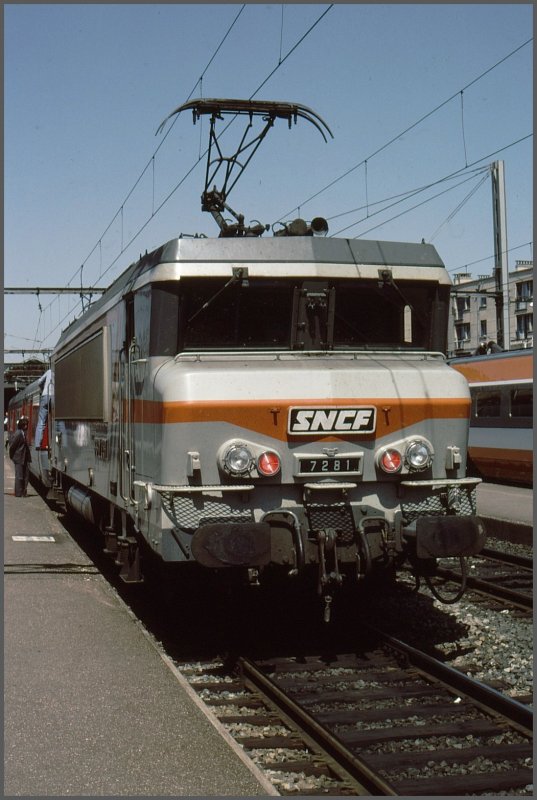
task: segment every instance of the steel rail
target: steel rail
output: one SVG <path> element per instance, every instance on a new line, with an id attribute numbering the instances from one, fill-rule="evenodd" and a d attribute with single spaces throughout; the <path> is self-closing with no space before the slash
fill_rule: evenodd
<path id="1" fill-rule="evenodd" d="M 504 600 L 526 611 L 533 609 L 533 599 L 531 594 L 524 594 L 511 589 L 499 586 L 491 582 L 469 576 L 466 581 L 467 589 L 476 591 L 487 595 L 496 600 Z M 457 581 L 458 577 L 457 574 L 448 570 L 438 570 L 437 574 Z"/>
<path id="2" fill-rule="evenodd" d="M 518 566 L 529 571 L 533 571 L 533 559 L 528 557 L 496 550 L 489 548 L 483 548 L 480 552 L 477 557 L 483 557 L 490 560 L 494 560 L 503 563 L 515 566 Z"/>
<path id="3" fill-rule="evenodd" d="M 349 751 L 347 747 L 343 744 L 298 704 L 294 701 L 268 677 L 258 669 L 254 662 L 245 657 L 240 657 L 237 662 L 247 685 L 256 690 L 261 691 L 273 701 L 277 706 L 284 713 L 308 736 L 334 761 L 336 766 L 342 767 L 350 776 L 368 795 L 395 796 L 399 794 L 392 785 L 380 776 L 367 764 Z"/>
<path id="4" fill-rule="evenodd" d="M 533 727 L 533 712 L 530 707 L 518 701 L 503 694 L 497 690 L 472 678 L 456 669 L 369 625 L 367 627 L 381 638 L 387 645 L 404 655 L 412 665 L 445 684 L 449 688 L 465 695 L 472 701 L 477 702 L 487 711 L 502 715 L 507 720 L 523 729 L 524 734 L 532 735 Z"/>
<path id="5" fill-rule="evenodd" d="M 497 584 L 489 581 L 468 575 L 466 578 L 466 588 L 486 595 L 496 600 L 504 600 L 525 611 L 533 609 L 533 598 L 531 593 L 524 593 Z M 438 568 L 436 572 L 437 576 L 451 580 L 456 583 L 461 584 L 461 575 L 453 570 Z"/>
<path id="6" fill-rule="evenodd" d="M 307 742 L 308 738 L 321 750 L 335 773 L 342 768 L 359 787 L 372 795 L 396 796 L 400 794 L 393 784 L 378 775 L 374 767 L 357 756 L 336 736 L 327 729 L 296 701 L 287 696 L 286 691 L 258 668 L 256 664 L 246 657 L 241 657 L 236 661 L 242 672 L 243 679 L 248 688 L 261 692 L 275 705 L 281 713 L 297 726 Z M 531 708 L 474 679 L 372 626 L 364 626 L 377 636 L 381 642 L 395 656 L 396 660 L 402 659 L 406 668 L 410 667 L 426 680 L 435 682 L 451 693 L 463 696 L 475 707 L 494 719 L 503 718 L 504 724 L 532 740 L 533 713 Z M 335 770 L 331 762 L 335 762 Z"/>

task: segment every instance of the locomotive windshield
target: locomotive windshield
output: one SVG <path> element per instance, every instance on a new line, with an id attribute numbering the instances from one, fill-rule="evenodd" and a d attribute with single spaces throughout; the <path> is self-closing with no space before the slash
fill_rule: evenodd
<path id="1" fill-rule="evenodd" d="M 176 283 L 160 283 L 152 285 L 151 355 L 174 355 L 180 352 L 216 350 L 319 350 L 402 349 L 445 350 L 449 289 L 431 282 L 401 281 L 385 285 L 375 280 L 260 279 L 234 280 L 219 278 L 185 278 Z"/>

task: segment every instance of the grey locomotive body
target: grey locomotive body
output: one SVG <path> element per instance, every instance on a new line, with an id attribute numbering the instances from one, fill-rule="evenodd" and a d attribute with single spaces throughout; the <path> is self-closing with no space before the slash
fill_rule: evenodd
<path id="1" fill-rule="evenodd" d="M 330 239 L 302 236 L 285 238 L 175 239 L 131 266 L 86 313 L 63 333 L 52 355 L 55 390 L 49 451 L 51 476 L 70 506 L 101 528 L 128 581 L 140 578 L 139 547 L 148 547 L 165 562 L 196 563 L 212 570 L 240 571 L 254 583 L 274 569 L 293 574 L 316 570 L 322 591 L 408 559 L 420 564 L 443 555 L 468 555 L 483 546 L 483 529 L 475 514 L 475 480 L 465 478 L 470 397 L 465 379 L 447 365 L 444 358 L 450 279 L 433 246 Z"/>
<path id="2" fill-rule="evenodd" d="M 90 309 L 63 333 L 50 359 L 56 385 L 44 466 L 42 450 L 35 462 L 70 506 L 101 529 L 126 581 L 141 578 L 140 550 L 149 549 L 164 562 L 201 567 L 231 578 L 239 573 L 255 584 L 274 574 L 314 574 L 329 611 L 331 589 L 411 560 L 417 573 L 430 573 L 438 556 L 465 556 L 479 551 L 484 541 L 483 525 L 475 515 L 475 479 L 465 478 L 470 397 L 466 380 L 444 362 L 451 280 L 432 245 L 322 238 L 329 228 L 325 219 L 277 224 L 272 238 L 260 238 L 269 225 L 249 224 L 228 205 L 227 196 L 276 119 L 309 121 L 327 141 L 331 129 L 313 110 L 295 103 L 226 99 L 197 99 L 178 108 L 166 119 L 190 109 L 194 120 L 209 114 L 209 143 L 202 209 L 211 213 L 221 229 L 219 239 L 175 239 L 132 264 Z M 225 157 L 216 132 L 224 113 L 246 118 L 246 130 L 236 151 Z M 11 419 L 39 400 L 24 391 L 12 402 Z M 262 130 L 254 136 L 253 121 L 261 122 Z M 212 182 L 224 173 L 220 189 Z"/>

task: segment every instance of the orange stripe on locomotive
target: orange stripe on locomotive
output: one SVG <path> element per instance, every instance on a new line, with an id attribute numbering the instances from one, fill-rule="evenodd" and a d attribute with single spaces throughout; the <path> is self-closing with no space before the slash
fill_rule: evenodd
<path id="1" fill-rule="evenodd" d="M 142 400 L 134 400 L 132 410 L 134 422 L 148 424 L 199 423 L 227 423 L 284 441 L 289 440 L 309 438 L 304 436 L 296 437 L 286 431 L 289 408 L 294 406 L 307 407 L 319 407 L 319 401 L 287 400 L 276 403 L 272 400 L 242 401 L 196 401 L 162 402 Z M 410 398 L 406 399 L 353 399 L 345 398 L 321 402 L 324 408 L 334 408 L 342 406 L 375 406 L 377 410 L 376 432 L 372 433 L 359 433 L 361 438 L 379 438 L 390 435 L 430 419 L 470 419 L 470 402 L 469 398 L 441 399 Z M 343 436 L 329 435 L 320 430 L 311 434 L 312 438 L 324 438 L 337 440 L 358 434 L 350 431 Z"/>

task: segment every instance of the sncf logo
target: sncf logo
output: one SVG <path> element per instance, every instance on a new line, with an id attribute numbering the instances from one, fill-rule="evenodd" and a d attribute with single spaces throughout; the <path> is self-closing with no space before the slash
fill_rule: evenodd
<path id="1" fill-rule="evenodd" d="M 375 407 L 335 407 L 329 408 L 309 407 L 307 408 L 293 408 L 289 409 L 288 428 L 288 433 L 302 435 L 314 433 L 342 433 L 353 434 L 374 432 L 375 428 L 376 411 Z"/>

